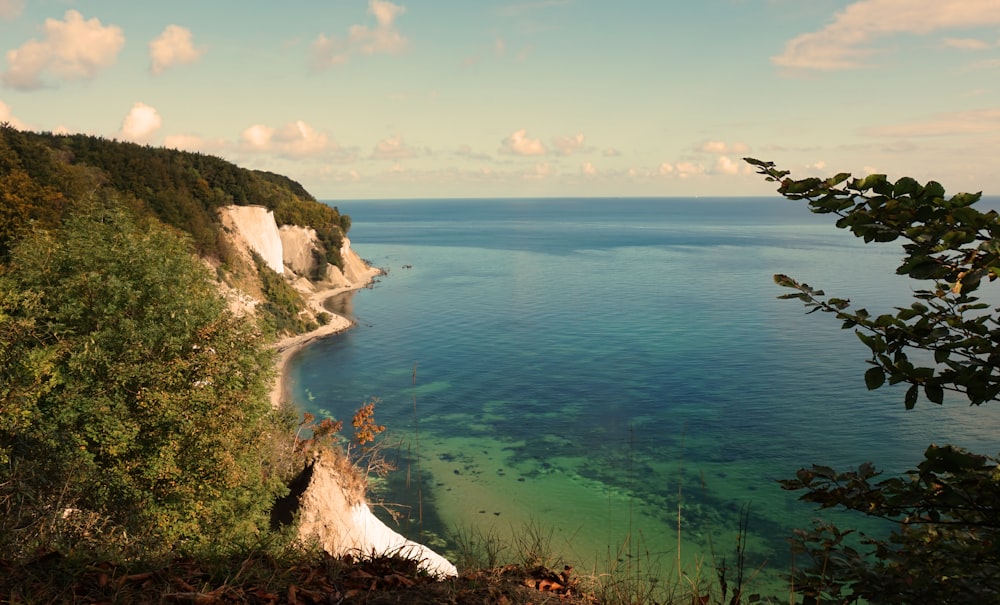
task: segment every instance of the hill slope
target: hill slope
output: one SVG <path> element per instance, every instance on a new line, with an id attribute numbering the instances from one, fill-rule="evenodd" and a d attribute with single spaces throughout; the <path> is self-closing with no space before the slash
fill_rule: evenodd
<path id="1" fill-rule="evenodd" d="M 314 259 L 312 263 L 298 263 L 307 281 L 321 281 L 330 277 L 327 265 L 346 269 L 342 253 L 351 219 L 336 208 L 320 203 L 298 183 L 281 175 L 245 169 L 213 156 L 119 142 L 91 136 L 25 132 L 3 124 L 0 128 L 0 263 L 4 262 L 14 241 L 30 229 L 55 229 L 75 209 L 96 199 L 113 199 L 141 218 L 150 216 L 189 235 L 194 250 L 215 268 L 220 281 L 260 302 L 270 325 L 277 333 L 304 332 L 315 323 L 316 313 L 299 314 L 308 307 L 291 285 L 296 279 L 277 280 L 269 271 L 280 272 L 281 267 L 249 260 L 231 226 L 223 225 L 223 209 L 233 206 L 261 206 L 271 212 L 276 226 L 311 228 L 305 248 L 290 254 Z"/>

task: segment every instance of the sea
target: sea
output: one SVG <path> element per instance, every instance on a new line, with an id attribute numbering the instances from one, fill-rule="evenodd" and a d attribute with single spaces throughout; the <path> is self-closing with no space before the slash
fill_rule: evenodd
<path id="1" fill-rule="evenodd" d="M 374 485 L 371 497 L 382 517 L 399 532 L 457 558 L 473 542 L 501 538 L 511 551 L 528 548 L 602 573 L 621 565 L 663 565 L 682 577 L 711 576 L 742 558 L 748 572 L 785 573 L 793 561 L 788 536 L 822 518 L 877 534 L 887 528 L 864 518 L 817 509 L 777 483 L 813 463 L 848 470 L 870 461 L 891 476 L 915 467 L 929 444 L 951 443 L 982 453 L 997 454 L 1000 413 L 996 406 L 971 407 L 959 397 L 905 411 L 902 388 L 865 389 L 868 349 L 830 313 L 808 313 L 800 301 L 777 298 L 788 291 L 774 284 L 774 274 L 786 274 L 875 314 L 910 305 L 916 284 L 894 273 L 903 254 L 899 243 L 866 244 L 804 204 L 775 198 L 428 199 L 336 201 L 352 218 L 352 248 L 386 273 L 370 287 L 329 300 L 329 309 L 352 317 L 357 327 L 304 348 L 288 368 L 295 401 L 304 411 L 345 420 L 347 436 L 353 411 L 375 400 L 375 420 L 387 428 L 374 451 L 350 446 L 363 466 L 375 455 L 396 468 Z"/>

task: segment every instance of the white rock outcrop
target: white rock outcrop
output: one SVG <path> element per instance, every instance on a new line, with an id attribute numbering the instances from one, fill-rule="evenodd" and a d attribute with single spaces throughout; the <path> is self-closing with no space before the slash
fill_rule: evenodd
<path id="1" fill-rule="evenodd" d="M 340 250 L 340 254 L 343 261 L 343 276 L 351 283 L 364 283 L 372 277 L 372 268 L 367 265 L 351 248 L 351 241 L 345 236 Z"/>
<path id="2" fill-rule="evenodd" d="M 282 257 L 284 264 L 297 274 L 308 276 L 314 276 L 317 266 L 317 255 L 313 252 L 321 246 L 314 228 L 289 225 L 283 225 L 278 230 L 282 248 Z"/>
<path id="3" fill-rule="evenodd" d="M 280 274 L 284 273 L 282 241 L 274 217 L 273 212 L 262 206 L 234 206 L 223 207 L 220 211 L 224 226 L 234 231 L 245 241 L 249 248 L 258 253 L 269 267 Z"/>
<path id="4" fill-rule="evenodd" d="M 316 541 L 327 552 L 334 555 L 350 554 L 364 556 L 390 554 L 416 560 L 421 568 L 434 575 L 442 577 L 457 576 L 457 568 L 445 558 L 428 547 L 405 538 L 387 526 L 374 515 L 357 487 L 358 479 L 346 477 L 338 467 L 337 455 L 328 451 L 319 454 L 303 472 L 297 486 L 293 483 L 293 490 L 286 515 L 297 513 L 299 518 L 298 535 L 303 542 Z"/>

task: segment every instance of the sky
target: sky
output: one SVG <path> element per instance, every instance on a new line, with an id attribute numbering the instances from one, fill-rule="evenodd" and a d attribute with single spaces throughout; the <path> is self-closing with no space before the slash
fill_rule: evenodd
<path id="1" fill-rule="evenodd" d="M 285 0 L 173 0 L 166 2 L 111 0 L 0 0 L 0 120 L 25 130 L 88 134 L 217 155 L 245 167 L 282 173 L 298 181 L 319 199 L 587 196 L 763 196 L 775 191 L 741 160 L 747 156 L 773 161 L 796 177 L 880 173 L 941 182 L 949 192 L 976 191 L 1000 195 L 1000 0 Z"/>

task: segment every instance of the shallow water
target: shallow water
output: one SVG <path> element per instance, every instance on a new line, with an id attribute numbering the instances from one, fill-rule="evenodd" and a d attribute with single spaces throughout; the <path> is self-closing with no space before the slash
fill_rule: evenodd
<path id="1" fill-rule="evenodd" d="M 551 531 L 552 549 L 583 565 L 659 557 L 673 562 L 680 541 L 685 566 L 712 552 L 731 559 L 742 507 L 750 506 L 748 546 L 751 562 L 787 567 L 789 529 L 807 525 L 816 512 L 774 483 L 813 462 L 845 468 L 871 460 L 894 473 L 914 465 L 929 442 L 950 442 L 994 453 L 1000 417 L 992 408 L 968 409 L 962 402 L 904 411 L 900 389 L 865 390 L 866 348 L 830 315 L 805 315 L 798 301 L 780 301 L 771 275 L 784 272 L 877 312 L 908 303 L 909 283 L 893 274 L 900 255 L 896 246 L 869 247 L 789 201 L 759 200 L 603 200 L 358 201 L 338 204 L 352 215 L 352 246 L 366 259 L 390 271 L 373 287 L 331 302 L 357 319 L 358 328 L 311 346 L 296 357 L 290 369 L 295 396 L 303 408 L 345 419 L 368 398 L 378 397 L 377 419 L 389 428 L 387 453 L 401 469 L 389 477 L 381 498 L 402 505 L 404 531 L 446 550 L 455 548 L 456 532 L 474 526 L 523 537 L 530 527 Z"/>

